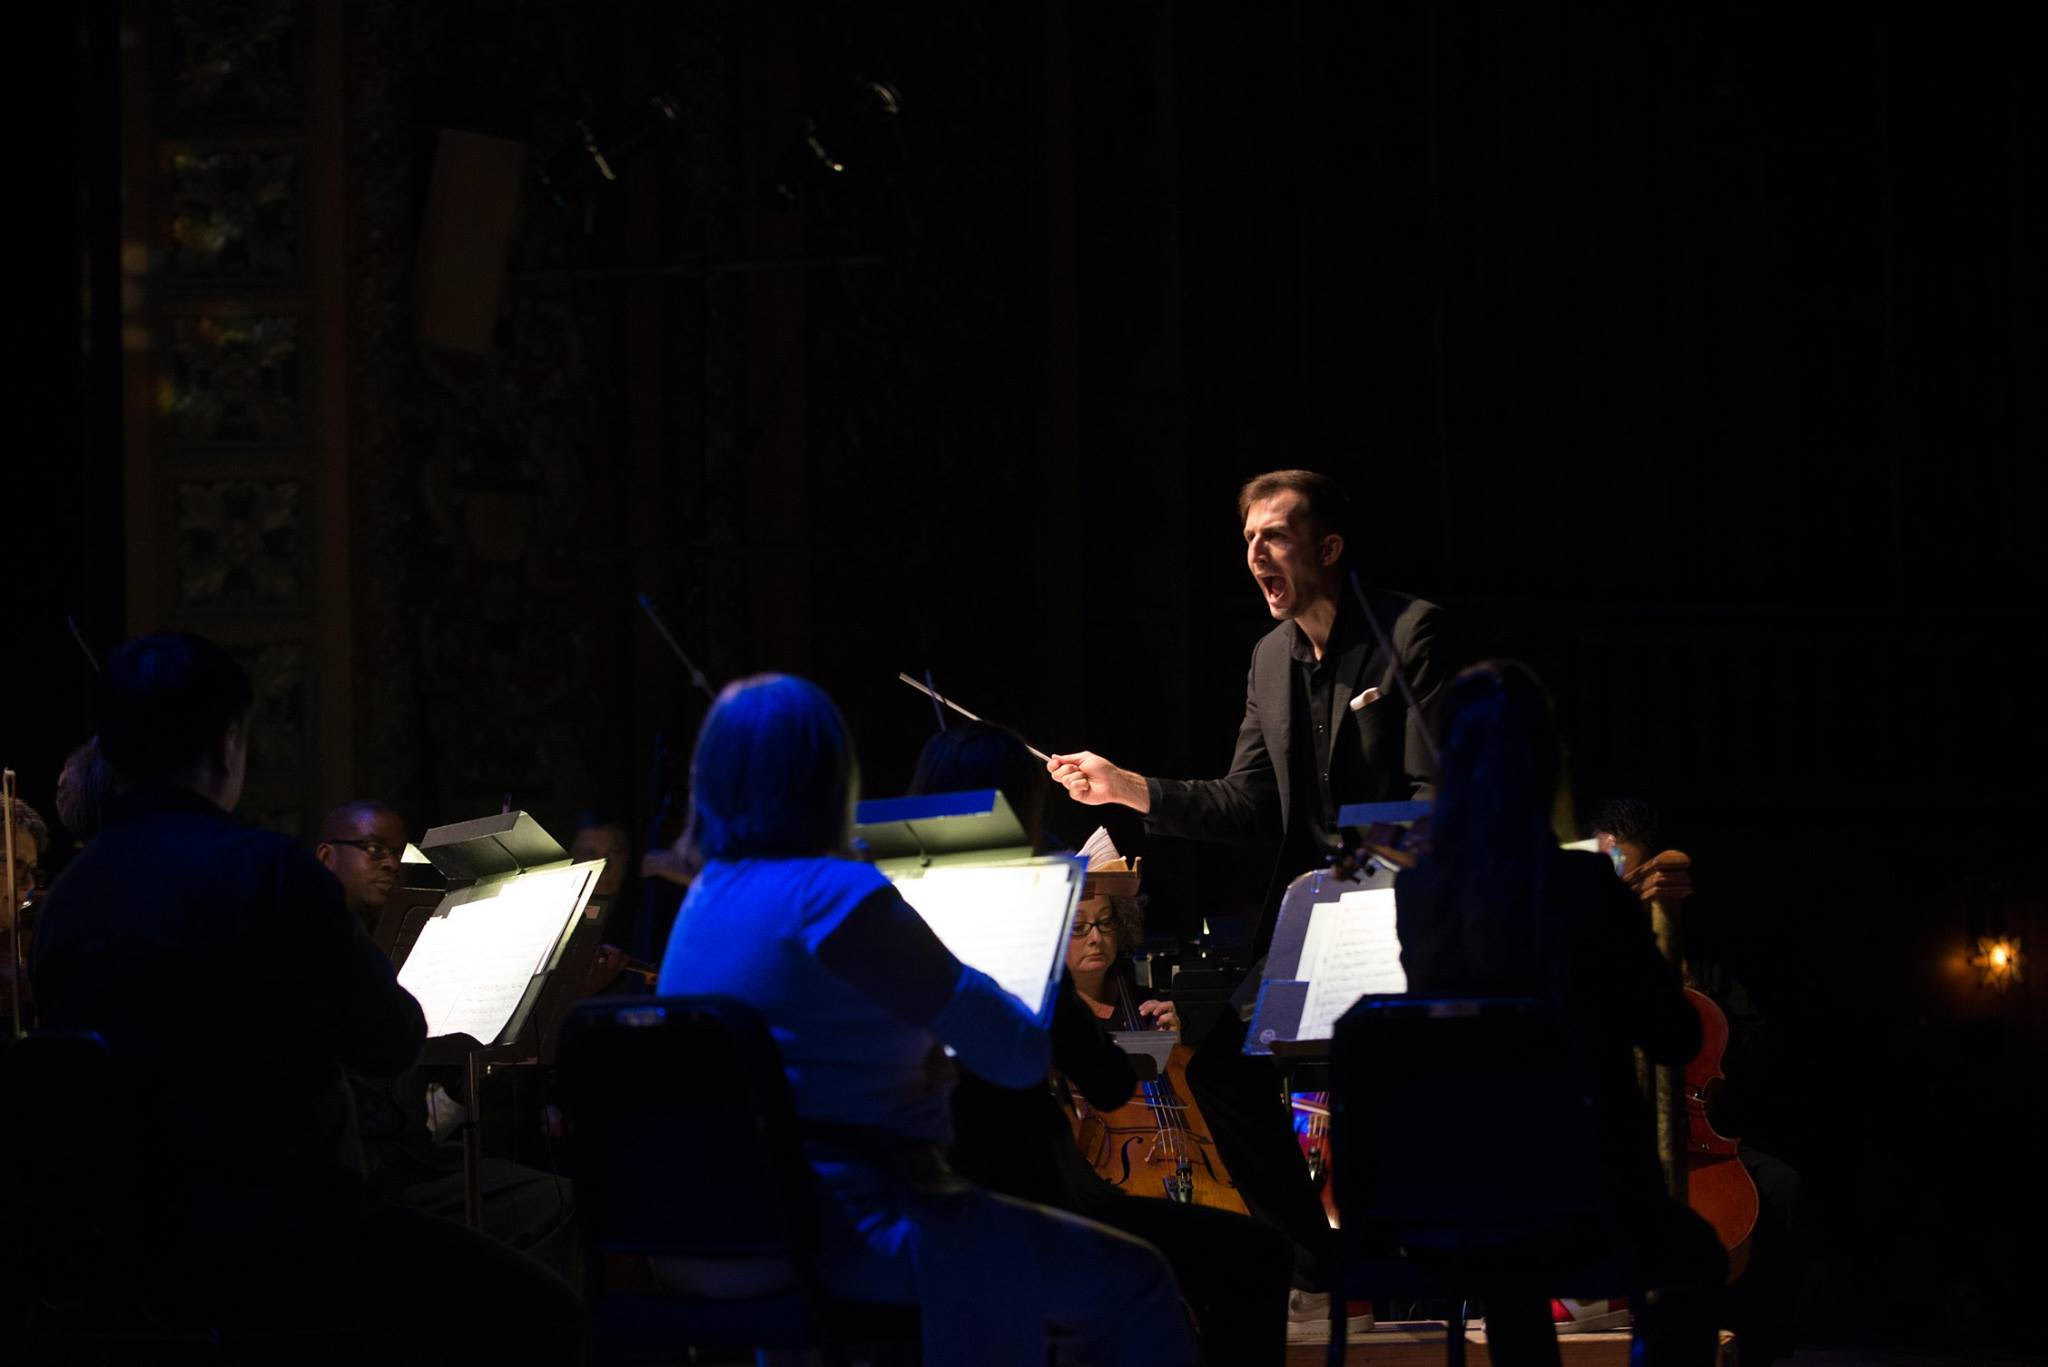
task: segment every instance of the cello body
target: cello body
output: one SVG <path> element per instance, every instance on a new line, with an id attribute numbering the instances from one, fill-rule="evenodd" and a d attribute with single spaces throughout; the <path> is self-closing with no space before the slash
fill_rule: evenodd
<path id="1" fill-rule="evenodd" d="M 1176 1039 L 1162 1065 L 1155 1067 L 1150 1056 L 1132 1056 L 1140 1077 L 1135 1093 L 1121 1105 L 1107 1112 L 1092 1108 L 1079 1096 L 1069 1095 L 1068 1108 L 1076 1145 L 1084 1161 L 1105 1181 L 1126 1193 L 1248 1213 L 1214 1148 L 1206 1123 L 1192 1097 L 1185 1073 L 1191 1047 Z M 1098 1017 L 1128 1030 L 1144 1030 L 1146 1020 L 1138 1009 L 1128 981 L 1116 978 L 1116 1005 L 1089 1002 Z"/>
<path id="2" fill-rule="evenodd" d="M 1165 1068 L 1153 1079 L 1141 1081 L 1131 1099 L 1112 1111 L 1097 1111 L 1075 1096 L 1070 1113 L 1079 1152 L 1099 1176 L 1129 1195 L 1168 1199 L 1245 1213 L 1246 1207 L 1213 1149 L 1206 1124 L 1187 1086 L 1185 1068 L 1190 1051 L 1186 1044 L 1175 1043 Z"/>

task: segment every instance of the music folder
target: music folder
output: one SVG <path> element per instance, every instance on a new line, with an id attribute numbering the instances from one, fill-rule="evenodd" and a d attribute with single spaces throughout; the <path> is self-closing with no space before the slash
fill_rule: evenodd
<path id="1" fill-rule="evenodd" d="M 1329 869 L 1313 870 L 1292 880 L 1283 896 L 1244 1048 L 1245 1054 L 1315 1056 L 1326 1053 L 1337 1018 L 1363 995 L 1407 992 L 1407 983 L 1400 959 L 1393 886 L 1396 870 L 1373 858 L 1347 878 Z M 1347 829 L 1411 823 L 1428 812 L 1427 802 L 1346 805 L 1339 812 L 1339 825 Z"/>
<path id="2" fill-rule="evenodd" d="M 1085 878 L 1084 861 L 1069 855 L 1034 856 L 1024 830 L 999 790 L 863 801 L 857 808 L 854 840 L 957 958 L 987 974 L 1048 1025 L 1064 965 L 1067 939 Z"/>
<path id="3" fill-rule="evenodd" d="M 426 1017 L 429 1039 L 466 1034 L 486 1048 L 512 1042 L 522 1030 L 594 890 L 603 860 L 576 862 L 526 813 L 511 812 L 429 830 L 419 848 L 450 887 L 404 952 L 397 981 L 417 998 Z"/>

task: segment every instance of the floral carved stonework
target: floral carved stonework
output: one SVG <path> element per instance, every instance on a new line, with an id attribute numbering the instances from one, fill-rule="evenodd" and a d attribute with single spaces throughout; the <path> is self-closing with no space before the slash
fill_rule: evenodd
<path id="1" fill-rule="evenodd" d="M 164 264 L 170 275 L 192 283 L 227 284 L 271 283 L 290 280 L 298 272 L 302 153 L 289 149 L 266 150 L 172 146 L 165 151 L 166 196 L 168 203 Z"/>
<path id="2" fill-rule="evenodd" d="M 308 0 L 159 0 L 152 8 L 152 43 L 159 55 L 160 113 L 172 120 L 263 122 L 304 116 L 306 55 L 311 26 Z"/>
<path id="3" fill-rule="evenodd" d="M 171 320 L 166 370 L 157 399 L 175 443 L 284 443 L 298 440 L 302 428 L 299 318 L 293 315 L 256 315 L 184 316 Z"/>
<path id="4" fill-rule="evenodd" d="M 227 479 L 214 481 L 186 481 L 178 484 L 176 532 L 178 599 L 192 607 L 254 607 L 294 605 L 300 600 L 305 584 L 306 539 L 298 480 Z"/>

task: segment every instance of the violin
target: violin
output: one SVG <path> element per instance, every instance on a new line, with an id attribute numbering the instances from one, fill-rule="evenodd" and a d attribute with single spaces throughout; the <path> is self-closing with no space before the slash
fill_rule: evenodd
<path id="1" fill-rule="evenodd" d="M 1140 1082 L 1138 1092 L 1122 1106 L 1108 1112 L 1095 1111 L 1077 1096 L 1069 1096 L 1069 1117 L 1081 1155 L 1103 1179 L 1129 1193 L 1246 1213 L 1246 1207 L 1213 1149 L 1207 1126 L 1187 1087 L 1185 1072 L 1190 1047 L 1176 1040 L 1163 1068 Z M 1137 1011 L 1126 982 L 1117 979 L 1120 1012 L 1125 1023 L 1136 1027 L 1145 1018 Z M 1141 1070 L 1150 1059 L 1139 1060 Z"/>
<path id="2" fill-rule="evenodd" d="M 1673 1177 L 1687 1205 L 1713 1226 L 1727 1253 L 1731 1283 L 1746 1268 L 1759 1209 L 1759 1197 L 1753 1180 L 1738 1158 L 1739 1140 L 1719 1134 L 1708 1117 L 1709 1104 L 1723 1080 L 1722 1061 L 1731 1035 L 1726 1015 L 1712 999 L 1687 983 L 1682 991 L 1700 1018 L 1702 1043 L 1697 1053 L 1678 1071 L 1677 1086 L 1684 1122 L 1682 1161 Z M 1678 958 L 1678 911 L 1693 889 L 1690 858 L 1678 851 L 1665 851 L 1634 866 L 1623 877 L 1650 910 L 1666 955 Z"/>
<path id="3" fill-rule="evenodd" d="M 1720 1067 L 1731 1034 L 1725 1013 L 1707 995 L 1688 985 L 1683 991 L 1702 1021 L 1702 1047 L 1683 1069 L 1684 1097 L 1687 1117 L 1686 1196 L 1688 1205 L 1713 1226 L 1727 1253 L 1730 1283 L 1740 1276 L 1747 1265 L 1759 1208 L 1759 1195 L 1751 1177 L 1738 1158 L 1738 1139 L 1720 1135 L 1709 1118 L 1708 1108 L 1716 1087 L 1725 1079 Z"/>

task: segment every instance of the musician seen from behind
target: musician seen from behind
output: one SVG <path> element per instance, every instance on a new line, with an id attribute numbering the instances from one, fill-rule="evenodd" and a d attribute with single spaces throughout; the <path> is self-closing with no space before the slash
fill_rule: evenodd
<path id="1" fill-rule="evenodd" d="M 1146 777 L 1089 751 L 1051 756 L 1047 769 L 1075 801 L 1091 805 L 1119 803 L 1145 814 L 1150 832 L 1279 850 L 1253 945 L 1262 956 L 1269 940 L 1271 911 L 1288 880 L 1320 864 L 1342 845 L 1336 816 L 1343 804 L 1429 798 L 1436 780 L 1430 728 L 1445 665 L 1439 650 L 1439 611 L 1429 602 L 1382 590 L 1366 590 L 1369 621 L 1346 582 L 1352 519 L 1344 490 L 1327 475 L 1299 469 L 1261 473 L 1240 488 L 1237 505 L 1247 568 L 1275 625 L 1252 649 L 1244 711 L 1230 769 L 1222 778 L 1189 780 Z M 1240 1014 L 1228 1014 L 1197 1046 L 1187 1072 L 1191 1089 L 1215 1132 L 1217 1148 L 1252 1212 L 1284 1229 L 1297 1244 L 1296 1300 L 1289 1317 L 1307 1338 L 1325 1323 L 1331 1236 L 1270 1060 L 1243 1056 L 1244 1023 L 1253 993 L 1239 991 Z M 1354 1329 L 1370 1324 L 1363 1313 L 1351 1317 Z"/>
<path id="2" fill-rule="evenodd" d="M 210 1331 L 344 1330 L 448 1362 L 481 1353 L 499 1362 L 571 1361 L 580 1340 L 580 1306 L 566 1282 L 459 1226 L 365 1202 L 363 1159 L 344 1069 L 389 1076 L 410 1067 L 424 1043 L 424 1018 L 325 870 L 291 839 L 235 820 L 249 756 L 252 688 L 244 669 L 214 641 L 164 632 L 129 641 L 107 658 L 97 684 L 98 742 L 114 782 L 101 827 L 51 888 L 31 970 L 44 1028 L 97 1032 L 125 1082 L 117 1114 L 138 1137 L 132 1183 L 148 1192 L 136 1223 L 153 1241 L 141 1262 L 158 1281 L 135 1294 Z M 428 1285 L 451 1305 L 517 1304 L 514 1316 L 447 1314 L 417 1289 Z"/>
<path id="3" fill-rule="evenodd" d="M 1714 1361 L 1726 1257 L 1711 1226 L 1665 1192 L 1650 1109 L 1635 1084 L 1634 1048 L 1661 1064 L 1682 1064 L 1700 1047 L 1699 1018 L 1682 994 L 1678 971 L 1659 953 L 1645 915 L 1602 855 L 1559 848 L 1561 758 L 1547 695 L 1528 669 L 1511 662 L 1486 662 L 1461 672 L 1447 690 L 1450 722 L 1429 853 L 1396 879 L 1397 927 L 1410 992 L 1540 997 L 1555 1002 L 1573 1057 L 1558 1060 L 1558 1073 L 1593 1096 L 1599 1149 L 1592 1163 L 1629 1263 L 1653 1294 L 1636 1309 L 1637 1338 L 1648 1363 L 1706 1367 Z M 1483 1288 L 1489 1348 L 1500 1363 L 1557 1362 L 1549 1291 Z M 1543 1252 L 1546 1263 L 1563 1264 L 1611 1250 L 1575 1245 Z"/>
<path id="4" fill-rule="evenodd" d="M 1096 1223 L 985 1191 L 951 1173 L 944 1161 L 953 1073 L 945 1048 L 982 1077 L 1016 1088 L 1038 1083 L 1049 1065 L 1047 1035 L 1025 1008 L 985 974 L 959 962 L 878 871 L 847 856 L 858 778 L 852 743 L 838 709 L 815 683 L 773 674 L 729 684 L 703 723 L 694 752 L 688 844 L 702 862 L 668 941 L 659 981 L 660 993 L 735 996 L 765 1017 L 781 1053 L 818 1186 L 818 1272 L 832 1293 L 863 1301 L 919 1305 L 924 1357 L 931 1362 L 1043 1364 L 1054 1338 L 1079 1362 L 1186 1363 L 1194 1361 L 1192 1336 L 1170 1271 L 1156 1248 Z"/>
<path id="5" fill-rule="evenodd" d="M 1080 1149 L 1068 1109 L 1076 1098 L 1104 1116 L 1127 1104 L 1138 1090 L 1138 1070 L 1103 1028 L 1114 1020 L 1124 1028 L 1179 1028 L 1171 1003 L 1145 999 L 1125 1014 L 1117 981 L 1129 979 L 1128 947 L 1139 943 L 1143 925 L 1136 897 L 1138 875 L 1100 828 L 1082 848 L 1090 869 L 1066 946 L 1066 967 L 1050 1023 L 1053 1074 L 1023 1087 L 1003 1086 L 963 1070 L 952 1097 L 954 1170 L 993 1191 L 1079 1214 L 1149 1242 L 1165 1255 L 1195 1318 L 1201 1361 L 1238 1367 L 1277 1367 L 1284 1357 L 1290 1245 L 1280 1231 L 1236 1212 L 1168 1199 L 1157 1189 L 1138 1195 L 1106 1181 Z M 1022 739 L 1002 727 L 972 720 L 949 724 L 922 748 L 910 788 L 914 794 L 1000 789 L 1035 849 L 1043 848 L 1043 811 L 1050 786 Z"/>

